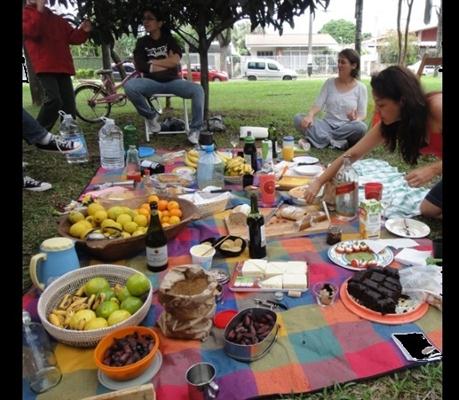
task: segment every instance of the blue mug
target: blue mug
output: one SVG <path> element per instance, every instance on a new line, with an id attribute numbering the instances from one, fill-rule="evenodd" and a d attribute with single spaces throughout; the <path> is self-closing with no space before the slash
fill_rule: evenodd
<path id="1" fill-rule="evenodd" d="M 60 237 L 56 237 L 45 240 L 40 247 L 40 253 L 33 256 L 30 262 L 30 276 L 33 283 L 39 289 L 44 290 L 54 280 L 68 272 L 79 268 L 80 266 L 78 257 L 76 253 L 74 241 L 68 238 Z"/>

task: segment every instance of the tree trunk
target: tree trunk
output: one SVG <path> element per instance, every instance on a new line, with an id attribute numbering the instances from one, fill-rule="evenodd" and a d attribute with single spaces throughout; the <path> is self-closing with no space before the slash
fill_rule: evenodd
<path id="1" fill-rule="evenodd" d="M 401 24 L 401 14 L 402 4 L 402 0 L 398 0 L 397 20 L 397 25 L 398 45 L 398 52 L 397 63 L 400 64 L 401 59 L 402 47 L 402 43 Z"/>
<path id="2" fill-rule="evenodd" d="M 25 57 L 28 76 L 31 96 L 33 105 L 40 106 L 42 105 L 44 98 L 44 92 L 42 87 L 33 69 L 28 53 L 26 48 L 24 46 L 24 55 Z"/>
<path id="3" fill-rule="evenodd" d="M 412 8 L 412 7 L 414 0 L 407 0 L 408 9 L 408 13 L 405 28 L 404 42 L 404 46 L 401 59 L 400 62 L 401 65 L 405 66 L 406 62 L 406 57 L 408 50 L 408 44 L 409 26 Z"/>
<path id="4" fill-rule="evenodd" d="M 225 46 L 220 48 L 220 70 L 226 72 L 228 72 L 227 65 L 226 61 L 228 52 L 229 46 Z"/>
<path id="5" fill-rule="evenodd" d="M 116 51 L 115 52 L 114 46 L 111 46 L 110 51 L 110 53 L 111 57 L 115 64 L 121 63 L 118 67 L 118 70 L 120 74 L 121 79 L 124 79 L 126 76 L 126 72 L 122 63 L 121 62 L 122 61 L 120 57 Z"/>
<path id="6" fill-rule="evenodd" d="M 208 50 L 210 46 L 210 43 L 208 43 L 206 32 L 206 22 L 203 15 L 202 20 L 200 25 L 197 31 L 199 42 L 198 46 L 198 50 L 200 57 L 200 67 L 201 71 L 208 71 Z M 209 101 L 209 90 L 208 73 L 201 73 L 201 84 L 203 88 L 205 96 L 204 103 L 204 121 L 208 121 Z"/>
<path id="7" fill-rule="evenodd" d="M 111 61 L 110 52 L 110 44 L 103 43 L 101 44 L 102 56 L 102 64 L 103 69 L 111 69 L 111 64 L 110 59 Z"/>
<path id="8" fill-rule="evenodd" d="M 361 50 L 362 28 L 362 24 L 363 4 L 363 0 L 356 0 L 355 9 L 356 28 L 355 33 L 355 49 L 358 54 L 361 55 Z M 358 78 L 360 78 L 360 71 L 359 74 Z"/>

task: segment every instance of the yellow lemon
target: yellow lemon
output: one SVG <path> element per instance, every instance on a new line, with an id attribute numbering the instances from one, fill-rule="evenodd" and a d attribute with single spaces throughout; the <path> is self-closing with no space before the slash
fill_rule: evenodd
<path id="1" fill-rule="evenodd" d="M 172 216 L 170 217 L 169 218 L 169 222 L 172 226 L 173 225 L 180 223 L 181 220 L 180 219 L 178 216 Z"/>
<path id="2" fill-rule="evenodd" d="M 78 237 L 79 238 L 84 231 L 88 228 L 86 224 L 81 221 L 79 221 L 71 226 L 69 230 L 69 234 L 74 237 Z"/>
<path id="3" fill-rule="evenodd" d="M 127 233 L 132 233 L 136 231 L 138 227 L 137 223 L 136 223 L 132 221 L 129 221 L 125 223 L 124 222 L 123 227 L 124 231 L 129 232 Z"/>
<path id="4" fill-rule="evenodd" d="M 95 212 L 93 216 L 96 223 L 100 224 L 101 223 L 106 219 L 107 219 L 108 215 L 106 211 L 104 210 L 99 210 Z"/>
<path id="5" fill-rule="evenodd" d="M 95 229 L 92 227 L 90 228 L 86 228 L 81 232 L 80 237 L 81 240 L 85 240 L 87 235 L 93 231 Z"/>
<path id="6" fill-rule="evenodd" d="M 133 232 L 131 236 L 133 237 L 138 236 L 140 236 L 144 234 L 144 232 L 142 230 L 138 229 L 137 230 Z"/>
<path id="7" fill-rule="evenodd" d="M 133 220 L 139 226 L 143 227 L 147 226 L 148 222 L 148 220 L 146 216 L 141 214 L 137 215 L 136 215 Z"/>
<path id="8" fill-rule="evenodd" d="M 128 214 L 124 213 L 122 214 L 121 214 L 117 217 L 116 222 L 122 225 L 123 225 L 128 222 L 130 222 L 132 221 L 132 217 Z"/>
<path id="9" fill-rule="evenodd" d="M 87 208 L 88 215 L 94 215 L 97 211 L 102 210 L 104 210 L 104 207 L 99 203 L 91 203 Z"/>
<path id="10" fill-rule="evenodd" d="M 126 213 L 131 216 L 132 220 L 133 219 L 138 215 L 138 212 L 136 210 L 132 209 L 128 209 Z"/>
<path id="11" fill-rule="evenodd" d="M 118 206 L 114 206 L 108 209 L 108 217 L 116 221 L 116 220 L 119 215 L 123 213 L 123 211 L 122 207 Z"/>
<path id="12" fill-rule="evenodd" d="M 96 225 L 96 223 L 94 219 L 94 216 L 88 216 L 84 219 L 87 219 L 85 220 L 91 224 L 91 226 L 95 227 Z"/>
<path id="13" fill-rule="evenodd" d="M 121 232 L 121 237 L 123 238 L 127 238 L 131 237 L 131 234 L 125 231 Z"/>
<path id="14" fill-rule="evenodd" d="M 85 217 L 81 212 L 77 211 L 71 211 L 68 216 L 68 220 L 73 224 L 84 219 L 85 219 Z"/>

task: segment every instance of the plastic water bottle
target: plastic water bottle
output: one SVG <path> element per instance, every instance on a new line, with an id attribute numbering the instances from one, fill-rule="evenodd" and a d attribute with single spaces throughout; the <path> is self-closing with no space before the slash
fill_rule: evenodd
<path id="1" fill-rule="evenodd" d="M 124 168 L 125 164 L 124 159 L 125 154 L 123 140 L 123 132 L 119 127 L 115 125 L 115 120 L 103 117 L 102 118 L 101 118 L 105 123 L 99 131 L 99 148 L 100 152 L 101 166 L 106 169 L 113 169 Z"/>
<path id="2" fill-rule="evenodd" d="M 200 155 L 197 167 L 197 183 L 200 190 L 208 186 L 214 186 L 222 188 L 224 187 L 224 162 L 219 158 L 215 152 L 215 147 L 212 134 L 204 132 L 201 132 L 199 139 L 199 143 L 201 147 Z"/>
<path id="3" fill-rule="evenodd" d="M 86 142 L 82 131 L 76 122 L 73 118 L 71 114 L 67 114 L 60 109 L 59 114 L 62 118 L 59 131 L 63 139 L 67 141 L 72 141 L 76 143 L 81 143 L 81 148 L 77 151 L 65 154 L 68 163 L 83 163 L 88 162 L 88 151 Z"/>
<path id="4" fill-rule="evenodd" d="M 36 393 L 41 393 L 55 386 L 60 382 L 62 375 L 56 361 L 48 335 L 41 324 L 32 321 L 29 313 L 23 310 L 23 326 L 22 330 L 23 340 L 23 376 L 28 382 L 32 390 Z"/>
<path id="5" fill-rule="evenodd" d="M 126 173 L 128 181 L 129 180 L 133 179 L 136 183 L 141 181 L 140 165 L 140 160 L 138 151 L 134 145 L 129 145 L 129 149 L 127 150 L 126 159 Z"/>

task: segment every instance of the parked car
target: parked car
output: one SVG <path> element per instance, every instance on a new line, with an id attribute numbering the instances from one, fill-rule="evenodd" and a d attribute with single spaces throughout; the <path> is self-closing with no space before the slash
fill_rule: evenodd
<path id="1" fill-rule="evenodd" d="M 112 73 L 113 77 L 115 81 L 121 81 L 121 78 L 119 70 L 115 63 L 114 64 L 113 62 L 111 67 L 113 72 Z M 124 62 L 123 64 L 126 74 L 128 75 L 131 73 L 135 71 L 135 67 L 133 63 L 129 62 Z"/>
<path id="2" fill-rule="evenodd" d="M 245 68 L 245 76 L 248 80 L 267 79 L 277 79 L 288 80 L 297 79 L 297 75 L 296 71 L 286 68 L 276 61 L 271 59 L 254 58 L 246 61 Z"/>
<path id="3" fill-rule="evenodd" d="M 208 81 L 226 81 L 229 79 L 227 73 L 223 71 L 220 71 L 209 65 L 208 72 Z M 191 64 L 191 72 L 193 81 L 201 81 L 201 71 L 200 64 Z M 188 76 L 188 70 L 186 65 L 181 67 L 181 76 L 186 80 Z"/>
<path id="4" fill-rule="evenodd" d="M 423 75 L 433 75 L 435 71 L 436 66 L 432 65 L 425 65 L 423 71 Z M 407 68 L 414 72 L 416 74 L 421 64 L 421 60 L 419 60 L 419 61 L 411 65 L 407 66 Z M 441 71 L 441 66 L 439 66 L 440 69 Z"/>

